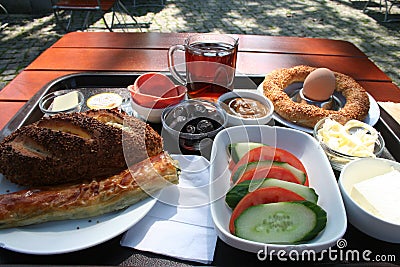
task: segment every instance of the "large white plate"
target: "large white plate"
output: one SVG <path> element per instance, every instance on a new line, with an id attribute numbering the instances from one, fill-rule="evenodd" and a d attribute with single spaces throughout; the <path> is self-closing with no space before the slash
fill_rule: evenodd
<path id="1" fill-rule="evenodd" d="M 366 118 L 363 121 L 371 126 L 374 126 L 377 122 L 379 120 L 380 114 L 380 110 L 378 105 L 374 98 L 369 94 L 367 93 L 369 98 L 370 104 L 370 108 Z M 272 118 L 273 116 L 273 119 L 286 126 L 291 128 L 300 130 L 305 132 L 312 133 L 314 129 L 295 124 L 294 122 L 288 121 L 275 112 L 274 112 Z M 289 95 L 295 91 L 302 87 L 302 83 L 294 83 L 286 88 L 284 91 Z M 263 83 L 261 83 L 256 90 L 262 93 L 263 91 Z M 340 98 L 344 98 L 341 100 L 345 100 L 344 97 L 339 94 L 340 95 L 336 95 Z"/>
<path id="2" fill-rule="evenodd" d="M 292 250 L 300 251 L 307 250 L 311 250 L 318 252 L 335 245 L 337 241 L 343 236 L 346 230 L 347 224 L 345 209 L 333 171 L 327 158 L 324 152 L 318 143 L 309 134 L 296 130 L 287 128 L 262 125 L 263 126 L 238 126 L 229 128 L 222 131 L 217 135 L 213 144 L 211 156 L 211 167 L 210 171 L 211 179 L 210 195 L 212 200 L 216 200 L 211 204 L 211 212 L 217 233 L 223 241 L 232 246 L 246 251 L 255 252 L 268 248 L 268 252 L 282 250 L 288 252 Z M 314 239 L 305 243 L 294 245 L 265 244 L 246 240 L 232 235 L 229 231 L 229 221 L 231 214 L 231 210 L 225 203 L 225 193 L 230 189 L 230 172 L 227 167 L 228 163 L 227 145 L 231 143 L 246 141 L 259 142 L 278 147 L 286 150 L 292 153 L 300 159 L 304 165 L 308 174 L 310 187 L 314 188 L 319 196 L 318 204 L 327 212 L 327 225 L 323 232 Z"/>
<path id="3" fill-rule="evenodd" d="M 126 231 L 144 217 L 156 203 L 155 199 L 150 197 L 135 204 L 124 210 L 86 219 L 57 221 L 22 227 L 0 230 L 0 247 L 10 250 L 30 254 L 38 254 L 43 255 L 65 253 L 84 249 L 104 242 Z M 0 173 L 0 194 L 21 190 L 22 188 L 8 181 Z"/>

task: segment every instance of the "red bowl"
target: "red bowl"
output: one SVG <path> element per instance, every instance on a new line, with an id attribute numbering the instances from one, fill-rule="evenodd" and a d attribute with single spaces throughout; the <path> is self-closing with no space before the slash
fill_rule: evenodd
<path id="1" fill-rule="evenodd" d="M 145 73 L 137 78 L 133 85 L 128 86 L 128 88 L 131 93 L 133 100 L 138 104 L 145 107 L 158 109 L 166 107 L 170 105 L 177 104 L 185 98 L 187 88 L 181 85 L 176 86 L 166 75 L 159 73 Z"/>

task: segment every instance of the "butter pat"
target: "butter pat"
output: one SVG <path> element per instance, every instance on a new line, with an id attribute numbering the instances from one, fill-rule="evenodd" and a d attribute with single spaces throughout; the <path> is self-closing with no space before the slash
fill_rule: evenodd
<path id="1" fill-rule="evenodd" d="M 400 173 L 397 169 L 381 175 L 365 180 L 354 185 L 351 192 L 351 196 L 361 207 L 378 217 L 389 222 L 400 225 L 400 210 L 397 206 L 400 201 Z"/>
<path id="2" fill-rule="evenodd" d="M 63 111 L 71 109 L 77 107 L 79 103 L 79 98 L 78 93 L 77 91 L 73 91 L 66 94 L 59 96 L 55 97 L 53 101 L 52 107 L 52 111 L 58 112 L 59 111 Z"/>
<path id="3" fill-rule="evenodd" d="M 90 97 L 87 101 L 87 106 L 91 109 L 112 109 L 118 107 L 122 104 L 123 100 L 123 98 L 119 95 L 115 93 L 105 92 L 107 93 L 101 93 Z"/>

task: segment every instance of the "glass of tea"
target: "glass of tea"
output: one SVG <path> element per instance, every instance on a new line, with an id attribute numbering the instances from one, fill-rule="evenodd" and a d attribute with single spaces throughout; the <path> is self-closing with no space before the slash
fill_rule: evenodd
<path id="1" fill-rule="evenodd" d="M 216 102 L 219 96 L 225 93 L 233 90 L 233 85 L 235 76 L 238 45 L 238 39 L 228 35 L 218 34 L 198 34 L 188 37 L 185 41 L 184 45 L 175 45 L 170 48 L 168 54 L 168 63 L 169 69 L 173 77 L 180 83 L 186 86 L 188 90 L 188 97 L 205 99 L 211 101 Z M 185 52 L 186 78 L 178 72 L 175 65 L 174 54 L 178 50 Z"/>

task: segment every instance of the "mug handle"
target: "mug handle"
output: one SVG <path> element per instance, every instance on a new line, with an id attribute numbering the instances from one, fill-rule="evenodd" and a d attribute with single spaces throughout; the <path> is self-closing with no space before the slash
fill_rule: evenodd
<path id="1" fill-rule="evenodd" d="M 180 74 L 179 74 L 175 68 L 174 53 L 176 50 L 180 50 L 185 52 L 185 47 L 182 45 L 175 45 L 171 47 L 170 46 L 168 53 L 168 67 L 172 75 L 177 81 L 183 85 L 186 85 L 186 81 L 184 77 Z"/>

